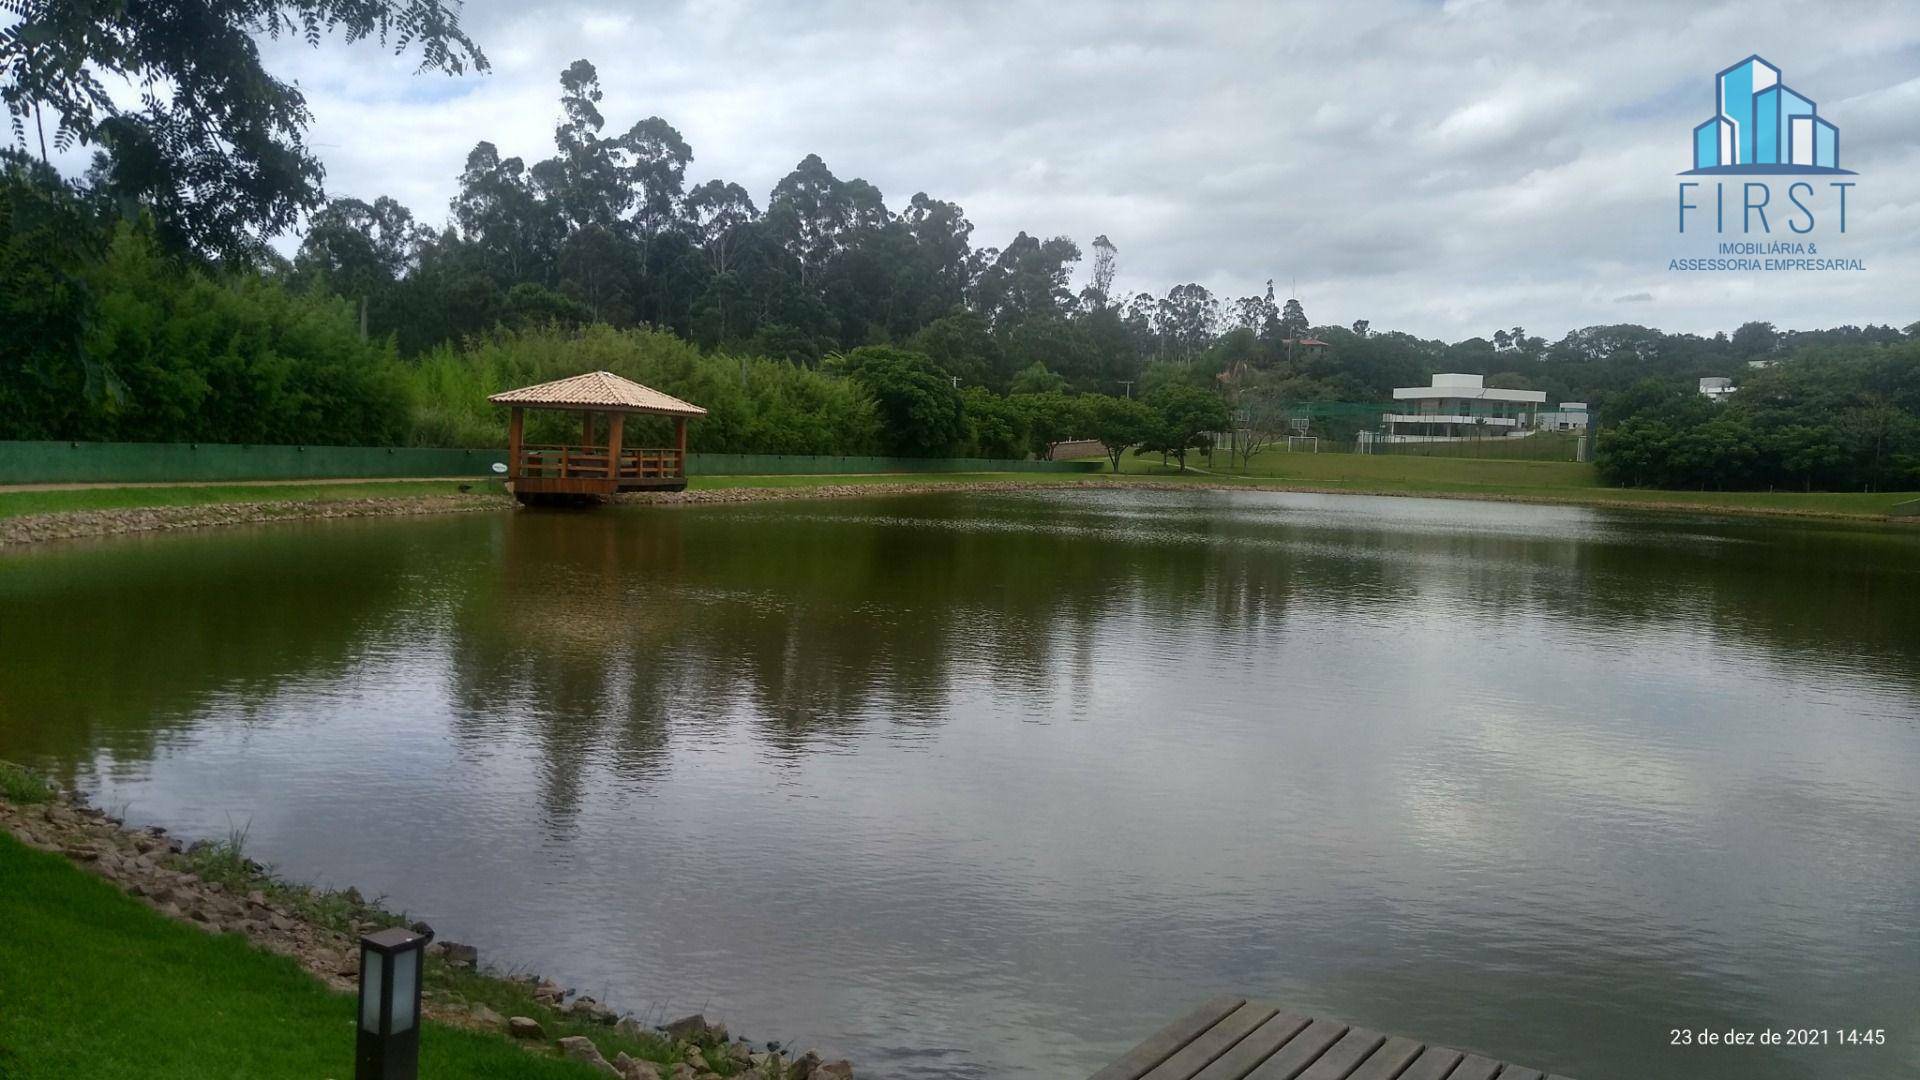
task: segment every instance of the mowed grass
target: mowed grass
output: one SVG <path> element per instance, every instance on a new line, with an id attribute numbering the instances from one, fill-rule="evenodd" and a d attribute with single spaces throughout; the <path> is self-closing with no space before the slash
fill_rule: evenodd
<path id="1" fill-rule="evenodd" d="M 1419 454 L 1310 453 L 1269 450 L 1256 455 L 1245 472 L 1222 451 L 1210 467 L 1204 455 L 1190 454 L 1186 473 L 1160 464 L 1159 455 L 1123 456 L 1121 475 L 1170 482 L 1387 495 L 1418 495 L 1644 508 L 1865 518 L 1881 518 L 1896 504 L 1920 498 L 1920 493 L 1669 491 L 1604 487 L 1592 465 L 1569 461 L 1480 458 Z M 0 491 L 0 517 L 81 510 L 275 501 L 320 501 L 377 497 L 396 498 L 457 494 L 463 482 L 477 492 L 498 492 L 497 481 L 470 480 L 110 487 L 58 490 L 37 489 Z M 990 472 L 693 476 L 688 483 L 692 490 L 749 488 L 802 489 L 826 486 L 955 485 L 987 482 L 1058 485 L 1114 475 L 1104 465 L 1100 472 Z"/>
<path id="2" fill-rule="evenodd" d="M 0 490 L 0 517 L 62 512 L 277 501 L 312 502 L 370 498 L 399 498 L 458 494 L 462 483 L 468 483 L 475 491 L 500 490 L 497 483 L 478 478 L 472 481 L 356 481 L 329 483 L 135 486 Z"/>
<path id="3" fill-rule="evenodd" d="M 1070 483 L 1099 474 L 1087 472 L 981 472 L 882 473 L 766 475 L 700 475 L 689 478 L 689 488 L 693 490 L 749 488 L 793 489 L 848 485 L 923 485 L 968 484 L 990 482 Z"/>
<path id="4" fill-rule="evenodd" d="M 236 935 L 211 935 L 165 919 L 55 855 L 34 851 L 0 832 L 0 1024 L 0 1077 L 9 1080 L 303 1080 L 352 1076 L 355 1035 L 353 998 L 327 990 L 287 959 L 256 950 Z M 526 1052 L 501 1037 L 431 1024 L 422 1031 L 422 1076 L 582 1080 L 597 1075 L 583 1066 Z"/>
<path id="5" fill-rule="evenodd" d="M 1203 456 L 1189 455 L 1189 479 L 1262 487 L 1341 491 L 1359 494 L 1418 495 L 1564 503 L 1578 505 L 1869 518 L 1885 517 L 1893 505 L 1920 497 L 1917 493 L 1676 491 L 1604 487 L 1591 464 L 1563 461 L 1520 460 L 1389 454 L 1365 455 L 1341 452 L 1314 453 L 1274 450 L 1256 454 L 1244 473 L 1221 452 L 1209 468 Z M 1158 455 L 1128 456 L 1122 460 L 1123 473 L 1165 479 L 1183 479 L 1171 466 L 1161 467 Z"/>

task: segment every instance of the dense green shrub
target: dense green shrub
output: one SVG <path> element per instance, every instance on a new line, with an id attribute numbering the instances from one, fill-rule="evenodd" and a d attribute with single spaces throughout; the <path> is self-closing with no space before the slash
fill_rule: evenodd
<path id="1" fill-rule="evenodd" d="M 1618 485 L 1691 489 L 1911 490 L 1920 484 L 1920 342 L 1898 344 L 1811 347 L 1747 375 L 1729 401 L 1712 403 L 1686 383 L 1645 380 L 1606 400 L 1601 410 L 1608 427 L 1599 439 L 1596 462 L 1603 478 Z"/>
<path id="2" fill-rule="evenodd" d="M 709 414 L 689 427 L 689 446 L 694 451 L 727 453 L 868 454 L 878 450 L 882 428 L 873 401 L 858 384 L 780 361 L 703 354 L 694 346 L 668 333 L 646 330 L 615 330 L 600 324 L 577 331 L 554 328 L 501 331 L 457 350 L 444 345 L 415 364 L 410 375 L 416 402 L 411 440 L 419 446 L 499 446 L 506 440 L 506 411 L 486 402 L 488 394 L 600 369 L 618 374 L 706 408 Z M 528 441 L 576 442 L 579 420 L 572 414 L 532 411 L 527 414 Z M 671 434 L 666 421 L 638 416 L 629 422 L 630 445 L 665 445 Z"/>
<path id="3" fill-rule="evenodd" d="M 951 377 L 919 352 L 869 345 L 832 359 L 830 367 L 871 393 L 881 417 L 883 451 L 891 456 L 940 457 L 954 455 L 969 435 L 964 400 Z"/>
<path id="4" fill-rule="evenodd" d="M 96 259 L 57 261 L 54 253 L 36 251 L 18 216 L 9 220 L 4 271 L 9 284 L 9 329 L 0 356 L 0 437 L 20 439 L 378 445 L 405 441 L 409 420 L 408 388 L 390 346 L 360 341 L 354 314 L 347 302 L 322 295 L 291 293 L 275 281 L 252 273 L 221 278 L 159 254 L 144 230 L 122 224 Z"/>

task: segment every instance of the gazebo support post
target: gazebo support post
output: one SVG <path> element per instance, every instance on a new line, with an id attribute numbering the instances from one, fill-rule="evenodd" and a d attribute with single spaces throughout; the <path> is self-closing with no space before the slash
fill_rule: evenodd
<path id="1" fill-rule="evenodd" d="M 678 475 L 684 477 L 686 473 L 686 462 L 688 423 L 686 416 L 675 417 L 675 425 Z"/>
<path id="2" fill-rule="evenodd" d="M 590 450 L 594 445 L 594 413 L 586 410 L 582 415 L 582 447 Z"/>
<path id="3" fill-rule="evenodd" d="M 518 407 L 511 407 L 509 416 L 507 478 L 510 482 L 518 479 L 522 469 L 523 454 L 522 450 L 524 418 L 522 409 Z"/>
<path id="4" fill-rule="evenodd" d="M 620 476 L 620 461 L 622 450 L 625 413 L 610 411 L 607 415 L 608 431 L 608 477 L 615 482 L 616 490 Z"/>

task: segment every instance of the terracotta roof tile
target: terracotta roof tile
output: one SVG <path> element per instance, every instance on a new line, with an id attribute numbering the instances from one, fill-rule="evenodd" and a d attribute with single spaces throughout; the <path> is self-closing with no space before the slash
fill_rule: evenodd
<path id="1" fill-rule="evenodd" d="M 488 399 L 491 403 L 538 408 L 619 410 L 681 416 L 705 416 L 705 409 L 606 371 L 597 371 L 492 395 Z"/>

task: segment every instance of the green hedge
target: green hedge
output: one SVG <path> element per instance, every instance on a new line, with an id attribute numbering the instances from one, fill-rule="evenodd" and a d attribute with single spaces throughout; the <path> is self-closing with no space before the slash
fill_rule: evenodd
<path id="1" fill-rule="evenodd" d="M 260 480 L 492 476 L 494 464 L 505 462 L 504 450 L 317 446 L 62 442 L 0 442 L 0 484 L 211 482 Z M 907 473 L 992 471 L 1096 472 L 1101 463 L 967 459 L 926 459 L 861 456 L 709 454 L 689 453 L 688 470 L 691 475 Z"/>

